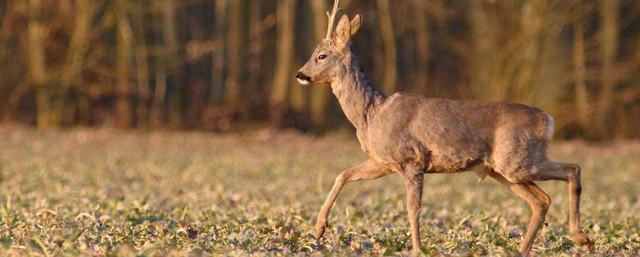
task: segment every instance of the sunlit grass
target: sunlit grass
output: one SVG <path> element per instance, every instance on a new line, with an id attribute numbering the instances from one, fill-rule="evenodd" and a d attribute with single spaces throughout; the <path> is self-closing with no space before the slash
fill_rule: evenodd
<path id="1" fill-rule="evenodd" d="M 397 176 L 389 176 L 376 181 L 347 184 L 330 217 L 330 226 L 323 240 L 317 242 L 311 234 L 317 212 L 338 173 L 366 159 L 351 133 L 341 133 L 320 138 L 307 137 L 289 133 L 274 134 L 264 131 L 242 135 L 216 135 L 204 133 L 144 133 L 101 130 L 73 130 L 69 132 L 37 132 L 29 129 L 4 127 L 0 132 L 0 256 L 134 255 L 155 256 L 228 254 L 240 256 L 253 255 L 407 255 L 410 245 L 402 184 Z M 530 213 L 526 203 L 513 195 L 505 187 L 490 179 L 479 182 L 473 173 L 426 176 L 422 218 L 423 250 L 426 254 L 458 256 L 473 255 L 512 255 L 521 239 Z M 583 225 L 596 244 L 596 256 L 640 255 L 640 227 L 638 191 L 640 187 L 640 143 L 627 142 L 596 146 L 579 143 L 558 143 L 552 148 L 551 155 L 558 160 L 580 163 L 583 167 Z M 565 184 L 558 182 L 546 182 L 541 185 L 552 197 L 554 203 L 533 250 L 540 256 L 568 256 L 584 250 L 574 246 L 568 235 L 566 222 L 567 196 Z"/>

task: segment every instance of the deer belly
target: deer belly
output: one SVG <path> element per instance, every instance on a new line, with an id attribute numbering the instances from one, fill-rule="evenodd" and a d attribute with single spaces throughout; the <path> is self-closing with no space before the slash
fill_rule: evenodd
<path id="1" fill-rule="evenodd" d="M 364 151 L 368 154 L 370 158 L 387 167 L 397 172 L 407 165 L 412 164 L 420 164 L 419 166 L 427 168 L 428 164 L 428 151 L 426 151 L 418 141 L 412 140 L 380 140 L 370 144 L 367 143 L 361 144 Z"/>
<path id="2" fill-rule="evenodd" d="M 483 162 L 482 160 L 470 157 L 450 156 L 432 155 L 430 159 L 430 164 L 428 167 L 428 172 L 439 173 L 451 173 L 467 171 L 471 170 L 475 168 L 479 168 Z"/>

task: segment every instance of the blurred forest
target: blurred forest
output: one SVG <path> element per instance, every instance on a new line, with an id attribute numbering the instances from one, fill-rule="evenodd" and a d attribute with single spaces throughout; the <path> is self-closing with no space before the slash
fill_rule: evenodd
<path id="1" fill-rule="evenodd" d="M 146 129 L 165 128 L 227 131 L 252 127 L 258 124 L 307 129 L 345 127 L 343 115 L 327 86 L 299 86 L 294 79 L 294 72 L 302 66 L 326 31 L 327 18 L 325 13 L 333 2 L 329 0 L 0 0 L 0 118 L 5 122 L 30 124 L 45 129 L 80 125 Z M 520 102 L 541 108 L 556 116 L 558 137 L 595 139 L 640 138 L 640 1 L 626 0 L 355 0 L 344 0 L 342 6 L 348 14 L 362 13 L 365 23 L 353 46 L 370 79 L 384 92 L 407 91 L 438 97 Z"/>

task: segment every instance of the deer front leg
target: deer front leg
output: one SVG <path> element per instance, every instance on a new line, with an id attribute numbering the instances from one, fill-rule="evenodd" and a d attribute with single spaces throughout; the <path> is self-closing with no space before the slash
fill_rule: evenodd
<path id="1" fill-rule="evenodd" d="M 345 170 L 336 177 L 335 182 L 331 191 L 325 201 L 318 215 L 315 228 L 316 230 L 316 238 L 321 238 L 324 234 L 328 219 L 328 215 L 344 185 L 350 182 L 362 180 L 370 180 L 382 177 L 390 173 L 390 171 L 372 160 L 369 160 L 359 165 Z"/>
<path id="2" fill-rule="evenodd" d="M 404 179 L 406 192 L 407 210 L 411 228 L 412 244 L 412 250 L 413 256 L 419 256 L 421 252 L 420 247 L 421 246 L 420 239 L 420 225 L 419 220 L 420 216 L 422 195 L 423 185 L 423 179 L 424 173 L 419 171 L 408 174 L 404 174 Z"/>

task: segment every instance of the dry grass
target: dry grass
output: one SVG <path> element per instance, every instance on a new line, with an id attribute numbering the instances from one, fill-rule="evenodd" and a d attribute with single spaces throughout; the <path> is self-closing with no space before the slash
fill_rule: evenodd
<path id="1" fill-rule="evenodd" d="M 311 235 L 315 215 L 339 171 L 366 159 L 350 132 L 316 139 L 283 132 L 274 136 L 265 131 L 244 135 L 215 135 L 203 133 L 144 133 L 101 130 L 73 130 L 69 132 L 38 132 L 23 128 L 0 127 L 0 256 L 69 256 L 80 255 L 139 256 L 208 255 L 212 254 L 240 255 L 406 255 L 410 247 L 408 224 L 404 209 L 404 193 L 398 176 L 391 176 L 375 181 L 347 185 L 331 216 L 329 229 L 324 240 L 317 242 Z M 530 213 L 526 204 L 490 178 L 478 183 L 475 175 L 469 173 L 453 175 L 426 175 L 424 205 L 422 214 L 423 250 L 428 255 L 511 255 L 515 251 Z M 640 143 L 627 142 L 596 146 L 579 143 L 559 143 L 550 152 L 558 160 L 583 164 L 583 224 L 596 244 L 597 256 L 640 255 L 640 202 L 637 195 L 640 184 Z M 567 236 L 566 216 L 567 198 L 565 185 L 559 182 L 542 183 L 555 202 L 533 250 L 541 256 L 567 256 L 579 251 Z"/>

